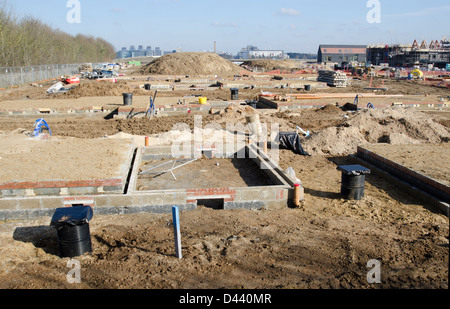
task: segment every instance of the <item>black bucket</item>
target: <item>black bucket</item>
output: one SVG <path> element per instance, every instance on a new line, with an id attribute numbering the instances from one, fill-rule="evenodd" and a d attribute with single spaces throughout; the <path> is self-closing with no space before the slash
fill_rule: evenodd
<path id="1" fill-rule="evenodd" d="M 90 234 L 89 222 L 93 215 L 92 208 L 89 206 L 78 206 L 76 207 L 69 207 L 57 209 L 52 217 L 51 226 L 57 230 L 57 237 L 60 256 L 61 258 L 68 257 L 70 258 L 79 256 L 92 251 L 91 237 Z"/>
<path id="2" fill-rule="evenodd" d="M 235 88 L 231 88 L 231 100 L 239 100 L 239 89 Z"/>
<path id="3" fill-rule="evenodd" d="M 346 166 L 339 166 L 338 170 L 342 171 L 341 194 L 345 199 L 352 200 L 360 200 L 364 197 L 365 191 L 365 175 L 370 173 L 370 170 L 362 166 L 358 165 L 348 165 Z"/>
<path id="4" fill-rule="evenodd" d="M 310 91 L 311 89 L 311 85 L 305 85 L 305 91 Z"/>
<path id="5" fill-rule="evenodd" d="M 81 224 L 83 225 L 67 226 L 61 227 L 57 229 L 58 245 L 59 247 L 60 257 L 68 257 L 70 258 L 80 256 L 86 253 L 92 253 L 92 248 L 89 224 Z"/>
<path id="6" fill-rule="evenodd" d="M 123 93 L 123 103 L 125 106 L 129 106 L 132 105 L 132 100 L 133 94 L 131 93 Z"/>
<path id="7" fill-rule="evenodd" d="M 151 84 L 145 84 L 144 87 L 145 90 L 151 90 Z"/>

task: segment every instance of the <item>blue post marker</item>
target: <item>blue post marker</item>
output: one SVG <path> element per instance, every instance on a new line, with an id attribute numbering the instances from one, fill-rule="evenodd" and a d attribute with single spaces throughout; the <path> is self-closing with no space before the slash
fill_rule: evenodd
<path id="1" fill-rule="evenodd" d="M 179 214 L 179 210 L 177 206 L 173 206 L 172 208 L 173 220 L 174 231 L 175 239 L 175 243 L 176 255 L 178 259 L 182 259 L 181 240 L 180 225 Z"/>

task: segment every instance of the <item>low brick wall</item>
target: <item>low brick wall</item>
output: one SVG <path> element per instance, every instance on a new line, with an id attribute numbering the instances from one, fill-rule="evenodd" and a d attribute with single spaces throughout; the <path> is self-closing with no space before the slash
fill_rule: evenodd
<path id="1" fill-rule="evenodd" d="M 61 115 L 70 117 L 71 116 L 105 116 L 113 112 L 113 110 L 105 109 L 102 107 L 90 106 L 92 107 L 81 107 L 59 108 L 37 108 L 15 109 L 0 109 L 0 116 L 15 117 L 25 117 L 34 116 L 39 117 L 57 116 L 61 116 Z"/>
<path id="2" fill-rule="evenodd" d="M 21 182 L 15 182 L 5 183 L 0 185 L 0 197 L 27 196 L 27 197 L 36 196 L 49 196 L 91 194 L 114 193 L 119 194 L 123 193 L 125 179 L 121 178 L 110 178 L 112 179 L 96 180 L 72 181 L 66 181 L 62 180 L 58 181 Z"/>
<path id="3" fill-rule="evenodd" d="M 450 187 L 443 184 L 437 181 L 394 162 L 381 156 L 362 147 L 357 147 L 357 156 L 362 159 L 380 168 L 420 189 L 438 198 L 447 203 L 450 203 Z"/>

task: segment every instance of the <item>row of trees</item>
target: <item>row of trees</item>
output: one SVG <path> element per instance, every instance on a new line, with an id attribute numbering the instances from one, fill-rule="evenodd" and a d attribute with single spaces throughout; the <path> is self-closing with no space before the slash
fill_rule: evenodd
<path id="1" fill-rule="evenodd" d="M 114 59 L 116 54 L 113 45 L 102 39 L 80 34 L 73 36 L 62 31 L 53 29 L 36 18 L 26 17 L 18 20 L 14 17 L 12 12 L 7 6 L 5 2 L 0 0 L 0 67 L 48 64 L 82 63 L 89 62 L 101 62 Z"/>

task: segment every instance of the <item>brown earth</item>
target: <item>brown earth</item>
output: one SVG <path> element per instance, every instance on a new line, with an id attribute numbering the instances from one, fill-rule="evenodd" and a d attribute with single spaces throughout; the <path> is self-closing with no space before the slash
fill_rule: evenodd
<path id="1" fill-rule="evenodd" d="M 430 144 L 425 147 L 421 144 L 399 144 L 395 145 L 377 144 L 372 144 L 365 146 L 365 148 L 385 158 L 437 181 L 447 186 L 450 186 L 450 164 L 446 164 L 450 161 L 450 143 L 442 143 L 440 144 Z"/>
<path id="2" fill-rule="evenodd" d="M 426 114 L 410 109 L 388 109 L 370 109 L 342 118 L 342 122 L 336 126 L 327 128 L 318 132 L 314 132 L 304 143 L 305 150 L 311 154 L 346 155 L 356 152 L 357 145 L 363 146 L 370 143 L 409 144 L 439 143 L 448 141 L 450 137 L 450 130 L 444 126 L 436 122 Z"/>
<path id="3" fill-rule="evenodd" d="M 300 62 L 292 60 L 249 60 L 251 61 L 246 61 L 241 64 L 241 66 L 245 67 L 256 68 L 264 68 L 264 69 L 269 71 L 274 70 L 284 70 L 299 69 L 302 65 Z"/>
<path id="4" fill-rule="evenodd" d="M 433 212 L 427 205 L 398 190 L 382 179 L 372 175 L 367 177 L 366 196 L 362 201 L 346 201 L 339 197 L 340 174 L 336 169 L 336 163 L 345 163 L 347 158 L 300 157 L 283 150 L 281 167 L 293 166 L 302 179 L 306 192 L 306 199 L 301 208 L 272 211 L 233 210 L 229 211 L 201 208 L 181 214 L 181 224 L 183 259 L 179 261 L 174 255 L 173 232 L 170 215 L 147 214 L 104 216 L 95 216 L 90 224 L 94 253 L 78 258 L 81 263 L 81 284 L 69 284 L 66 276 L 71 268 L 67 266 L 68 259 L 58 259 L 55 232 L 49 226 L 49 218 L 15 222 L 3 222 L 0 227 L 2 266 L 0 276 L 1 288 L 39 288 L 120 289 L 127 288 L 150 289 L 213 289 L 224 288 L 273 289 L 360 288 L 364 289 L 389 288 L 448 289 L 448 218 Z M 376 259 L 381 262 L 381 284 L 367 284 L 368 260 Z"/>
<path id="5" fill-rule="evenodd" d="M 428 113 L 407 109 L 391 109 L 351 113 L 346 113 L 332 105 L 319 109 L 311 109 L 288 112 L 261 112 L 261 122 L 279 123 L 282 131 L 294 131 L 297 125 L 314 132 L 310 139 L 302 138 L 304 145 L 318 149 L 309 157 L 297 155 L 288 150 L 280 150 L 280 168 L 292 167 L 305 188 L 305 199 L 299 209 L 267 210 L 217 210 L 205 207 L 181 213 L 181 227 L 183 259 L 179 260 L 175 257 L 171 214 L 95 215 L 90 223 L 93 252 L 77 259 L 81 262 L 81 284 L 70 284 L 67 279 L 69 259 L 59 259 L 55 231 L 49 227 L 50 218 L 0 222 L 0 288 L 101 289 L 185 289 L 247 288 L 252 289 L 313 289 L 317 288 L 366 289 L 412 288 L 419 289 L 448 289 L 449 241 L 449 218 L 432 209 L 428 201 L 411 196 L 374 173 L 367 175 L 365 197 L 359 201 L 344 200 L 340 194 L 341 173 L 336 169 L 338 165 L 353 163 L 353 143 L 347 148 L 344 144 L 353 140 L 345 137 L 364 137 L 363 143 L 384 143 L 396 141 L 400 144 L 422 145 L 425 157 L 430 143 L 448 145 L 448 113 L 436 109 Z M 176 123 L 186 123 L 193 129 L 193 114 L 158 119 L 106 120 L 99 118 L 52 118 L 50 125 L 55 136 L 86 138 L 96 138 L 121 132 L 136 135 L 157 134 L 170 131 Z M 31 128 L 35 119 L 0 117 L 0 131 L 8 133 L 21 128 Z M 242 111 L 231 111 L 226 115 L 203 115 L 203 125 L 212 122 L 241 121 L 246 117 Z M 374 259 L 381 261 L 381 284 L 368 284 L 368 262 Z M 414 92 L 416 85 L 404 90 Z M 327 135 L 327 130 L 333 130 L 334 134 Z"/>
<path id="6" fill-rule="evenodd" d="M 52 99 L 61 99 L 89 97 L 112 96 L 122 96 L 123 93 L 131 93 L 134 95 L 145 95 L 145 92 L 139 88 L 130 86 L 128 82 L 123 80 L 119 80 L 114 83 L 107 81 L 101 81 L 101 82 L 93 80 L 94 81 L 84 81 L 74 88 L 68 92 L 64 93 L 58 94 L 51 96 Z"/>
<path id="7" fill-rule="evenodd" d="M 374 77 L 372 81 L 370 77 L 365 78 L 361 77 L 353 77 L 350 81 L 350 85 L 345 88 L 333 88 L 317 89 L 316 92 L 324 92 L 329 93 L 346 91 L 344 92 L 363 93 L 371 93 L 375 92 L 379 94 L 399 94 L 411 96 L 418 95 L 434 95 L 446 97 L 446 96 L 450 96 L 450 88 L 442 87 L 438 87 L 439 82 L 408 80 L 402 80 L 390 79 L 380 76 L 378 77 Z M 374 88 L 385 88 L 388 90 L 383 90 L 363 89 L 366 88 Z"/>
<path id="8" fill-rule="evenodd" d="M 80 85 L 75 85 L 73 89 L 67 93 L 57 94 L 49 94 L 45 91 L 57 81 L 51 81 L 43 82 L 36 86 L 26 85 L 15 88 L 11 88 L 0 91 L 0 102 L 8 100 L 30 100 L 30 104 L 34 99 L 66 99 L 88 97 L 113 96 L 122 96 L 122 93 L 130 92 L 137 96 L 148 96 L 154 94 L 139 88 L 139 86 L 149 82 L 140 73 L 131 75 L 125 78 L 119 79 L 117 83 L 91 81 L 87 80 L 82 80 Z M 371 83 L 370 78 L 353 77 L 348 87 L 344 88 L 335 88 L 331 87 L 321 88 L 312 88 L 309 93 L 356 93 L 399 94 L 407 96 L 409 101 L 422 100 L 422 96 L 429 97 L 424 99 L 427 101 L 439 98 L 447 98 L 450 94 L 450 88 L 438 87 L 438 82 L 397 80 L 380 77 L 375 77 Z M 196 94 L 200 93 L 207 96 L 211 100 L 215 99 L 230 100 L 230 93 L 229 89 L 218 89 L 201 92 L 199 91 L 190 91 L 189 94 Z M 240 89 L 239 94 L 240 99 L 255 99 L 262 89 Z M 291 93 L 306 93 L 303 91 L 297 90 L 274 88 L 268 88 L 263 91 L 271 91 L 281 96 Z M 159 92 L 157 97 L 166 96 L 178 96 L 187 95 L 185 90 L 178 91 Z M 172 75 L 187 75 L 183 73 L 179 74 L 170 73 L 161 75 L 151 75 L 163 79 L 168 76 Z M 375 87 L 384 87 L 388 90 L 380 90 L 364 89 L 370 86 Z M 200 63 L 191 64 L 197 66 L 199 71 L 203 70 Z M 289 77 L 300 78 L 307 75 L 296 75 Z M 229 60 L 227 64 L 231 64 L 236 68 Z M 221 60 L 228 61 L 218 56 Z M 237 67 L 242 74 L 242 69 Z M 190 77 L 196 77 L 192 73 Z M 207 73 L 202 75 L 211 75 Z"/>
<path id="9" fill-rule="evenodd" d="M 239 187 L 262 186 L 270 185 L 270 180 L 251 159 L 240 159 L 202 158 L 181 167 L 173 171 L 175 175 L 176 179 L 169 173 L 160 174 L 155 172 L 161 172 L 168 171 L 173 165 L 172 160 L 168 160 L 144 162 L 139 171 L 144 172 L 139 178 L 137 184 L 138 191 L 160 190 L 181 189 L 195 189 L 218 188 L 223 187 L 225 183 L 227 187 Z M 180 160 L 174 167 L 179 166 L 185 162 Z M 160 167 L 156 167 L 164 163 L 168 163 Z M 145 174 L 147 171 L 152 173 Z"/>
<path id="10" fill-rule="evenodd" d="M 225 74 L 231 76 L 237 74 L 241 74 L 246 71 L 246 70 L 231 62 L 213 53 L 191 52 L 185 52 L 181 53 L 176 53 L 163 56 L 155 60 L 135 72 L 146 75 L 150 74 L 173 75 L 220 75 Z"/>
<path id="11" fill-rule="evenodd" d="M 131 139 L 82 139 L 63 137 L 51 137 L 44 133 L 45 138 L 41 139 L 33 138 L 20 133 L 22 129 L 18 129 L 16 134 L 0 134 L 0 162 L 2 166 L 2 172 L 0 176 L 0 184 L 13 181 L 32 182 L 43 180 L 90 180 L 116 178 L 123 177 L 123 164 L 127 163 L 128 156 L 131 152 L 133 145 Z"/>

